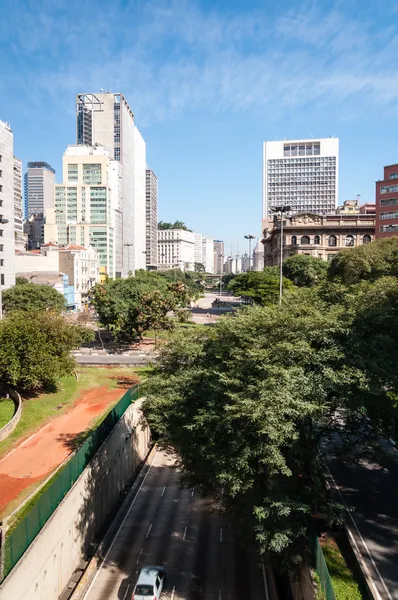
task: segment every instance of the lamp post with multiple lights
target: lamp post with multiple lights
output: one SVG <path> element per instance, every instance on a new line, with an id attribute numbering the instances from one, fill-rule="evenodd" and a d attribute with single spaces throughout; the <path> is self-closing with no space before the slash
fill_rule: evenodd
<path id="1" fill-rule="evenodd" d="M 282 302 L 283 288 L 283 217 L 284 213 L 291 212 L 291 206 L 277 206 L 270 209 L 275 213 L 280 213 L 280 220 L 281 224 L 280 231 L 280 263 L 279 284 L 279 306 Z"/>
<path id="2" fill-rule="evenodd" d="M 249 268 L 248 270 L 250 273 L 251 269 L 251 241 L 256 238 L 250 234 L 246 235 L 243 237 L 249 241 Z"/>

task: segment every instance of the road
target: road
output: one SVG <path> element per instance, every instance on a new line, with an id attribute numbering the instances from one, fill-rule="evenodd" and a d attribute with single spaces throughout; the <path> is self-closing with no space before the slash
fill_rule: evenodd
<path id="1" fill-rule="evenodd" d="M 209 502 L 199 497 L 194 490 L 182 489 L 179 485 L 178 471 L 173 456 L 157 452 L 146 478 L 133 499 L 125 519 L 115 537 L 102 564 L 85 596 L 84 600 L 130 600 L 140 570 L 144 565 L 156 564 L 166 566 L 168 580 L 161 600 L 266 600 L 262 571 L 253 552 L 242 549 L 236 542 L 232 531 L 224 517 L 213 510 Z"/>
<path id="2" fill-rule="evenodd" d="M 100 355 L 90 354 L 92 355 L 75 354 L 76 363 L 84 365 L 132 365 L 143 366 L 149 364 L 153 360 L 150 356 L 146 355 L 141 356 L 117 354 L 107 355 Z"/>
<path id="3" fill-rule="evenodd" d="M 334 480 L 346 505 L 351 509 L 348 521 L 348 525 L 379 595 L 378 598 L 389 600 L 398 600 L 398 459 L 396 458 L 387 470 L 363 461 L 360 465 L 349 467 L 343 465 L 335 460 L 327 461 Z"/>

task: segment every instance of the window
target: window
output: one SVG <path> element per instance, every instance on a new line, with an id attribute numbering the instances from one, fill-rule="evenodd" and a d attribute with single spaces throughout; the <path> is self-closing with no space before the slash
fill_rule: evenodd
<path id="1" fill-rule="evenodd" d="M 394 205 L 398 204 L 398 197 L 396 198 L 380 200 L 380 205 L 381 207 Z"/>
<path id="2" fill-rule="evenodd" d="M 337 239 L 335 235 L 330 235 L 328 239 L 328 246 L 337 246 Z M 329 259 L 329 254 L 328 256 L 328 261 Z"/>
<path id="3" fill-rule="evenodd" d="M 0 170 L 0 177 L 2 177 L 2 170 Z"/>
<path id="4" fill-rule="evenodd" d="M 398 218 L 398 212 L 386 212 L 384 213 L 380 213 L 380 219 L 382 220 L 389 219 Z"/>
<path id="5" fill-rule="evenodd" d="M 380 189 L 380 193 L 383 194 L 387 193 L 398 192 L 398 185 L 392 185 L 388 186 L 382 186 Z M 0 173 L 1 175 L 1 170 Z"/>
<path id="6" fill-rule="evenodd" d="M 390 180 L 398 179 L 398 172 L 396 173 L 391 173 L 389 177 Z"/>
<path id="7" fill-rule="evenodd" d="M 354 246 L 354 239 L 353 235 L 347 235 L 345 239 L 345 246 Z"/>
<path id="8" fill-rule="evenodd" d="M 366 244 L 371 242 L 371 236 L 369 235 L 364 235 L 363 238 L 363 244 Z"/>
<path id="9" fill-rule="evenodd" d="M 320 237 L 319 235 L 315 235 L 314 238 L 314 245 L 319 245 L 320 243 Z"/>
<path id="10" fill-rule="evenodd" d="M 68 164 L 68 182 L 77 182 L 78 180 L 78 165 L 76 164 Z"/>
<path id="11" fill-rule="evenodd" d="M 1 285 L 4 286 L 5 284 L 4 274 L 1 274 Z"/>
<path id="12" fill-rule="evenodd" d="M 3 190 L 3 186 L 1 184 L 0 186 L 0 192 L 4 191 Z"/>
<path id="13" fill-rule="evenodd" d="M 380 226 L 380 232 L 397 232 L 398 230 L 398 224 L 392 224 L 388 225 Z"/>
<path id="14" fill-rule="evenodd" d="M 301 239 L 301 244 L 304 245 L 308 245 L 310 244 L 310 240 L 309 236 L 302 236 Z"/>
<path id="15" fill-rule="evenodd" d="M 297 238 L 296 236 L 292 236 L 291 239 L 291 245 L 296 245 L 297 243 Z"/>

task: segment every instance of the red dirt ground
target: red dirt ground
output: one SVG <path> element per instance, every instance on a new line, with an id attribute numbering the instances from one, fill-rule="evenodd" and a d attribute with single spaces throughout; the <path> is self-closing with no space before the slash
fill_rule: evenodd
<path id="1" fill-rule="evenodd" d="M 73 405 L 67 412 L 51 421 L 44 429 L 40 430 L 29 439 L 29 437 L 0 461 L 0 514 L 4 514 L 4 510 L 10 502 L 16 499 L 23 491 L 34 483 L 44 479 L 72 453 L 70 443 L 76 435 L 85 431 L 96 416 L 100 415 L 124 393 L 121 389 L 115 389 L 109 390 L 101 386 L 88 391 L 83 392 Z"/>

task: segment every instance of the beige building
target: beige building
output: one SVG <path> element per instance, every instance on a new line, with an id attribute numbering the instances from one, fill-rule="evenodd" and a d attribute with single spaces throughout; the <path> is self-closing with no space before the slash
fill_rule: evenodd
<path id="1" fill-rule="evenodd" d="M 158 270 L 167 269 L 178 268 L 182 270 L 194 270 L 195 256 L 195 235 L 193 232 L 181 229 L 168 229 L 164 230 L 158 230 Z"/>
<path id="2" fill-rule="evenodd" d="M 297 254 L 304 254 L 330 261 L 341 249 L 358 246 L 373 241 L 375 234 L 375 215 L 355 214 L 318 215 L 309 212 L 294 215 L 283 219 L 283 260 Z M 264 230 L 264 266 L 272 266 L 280 264 L 280 217 L 275 217 L 273 228 Z"/>

